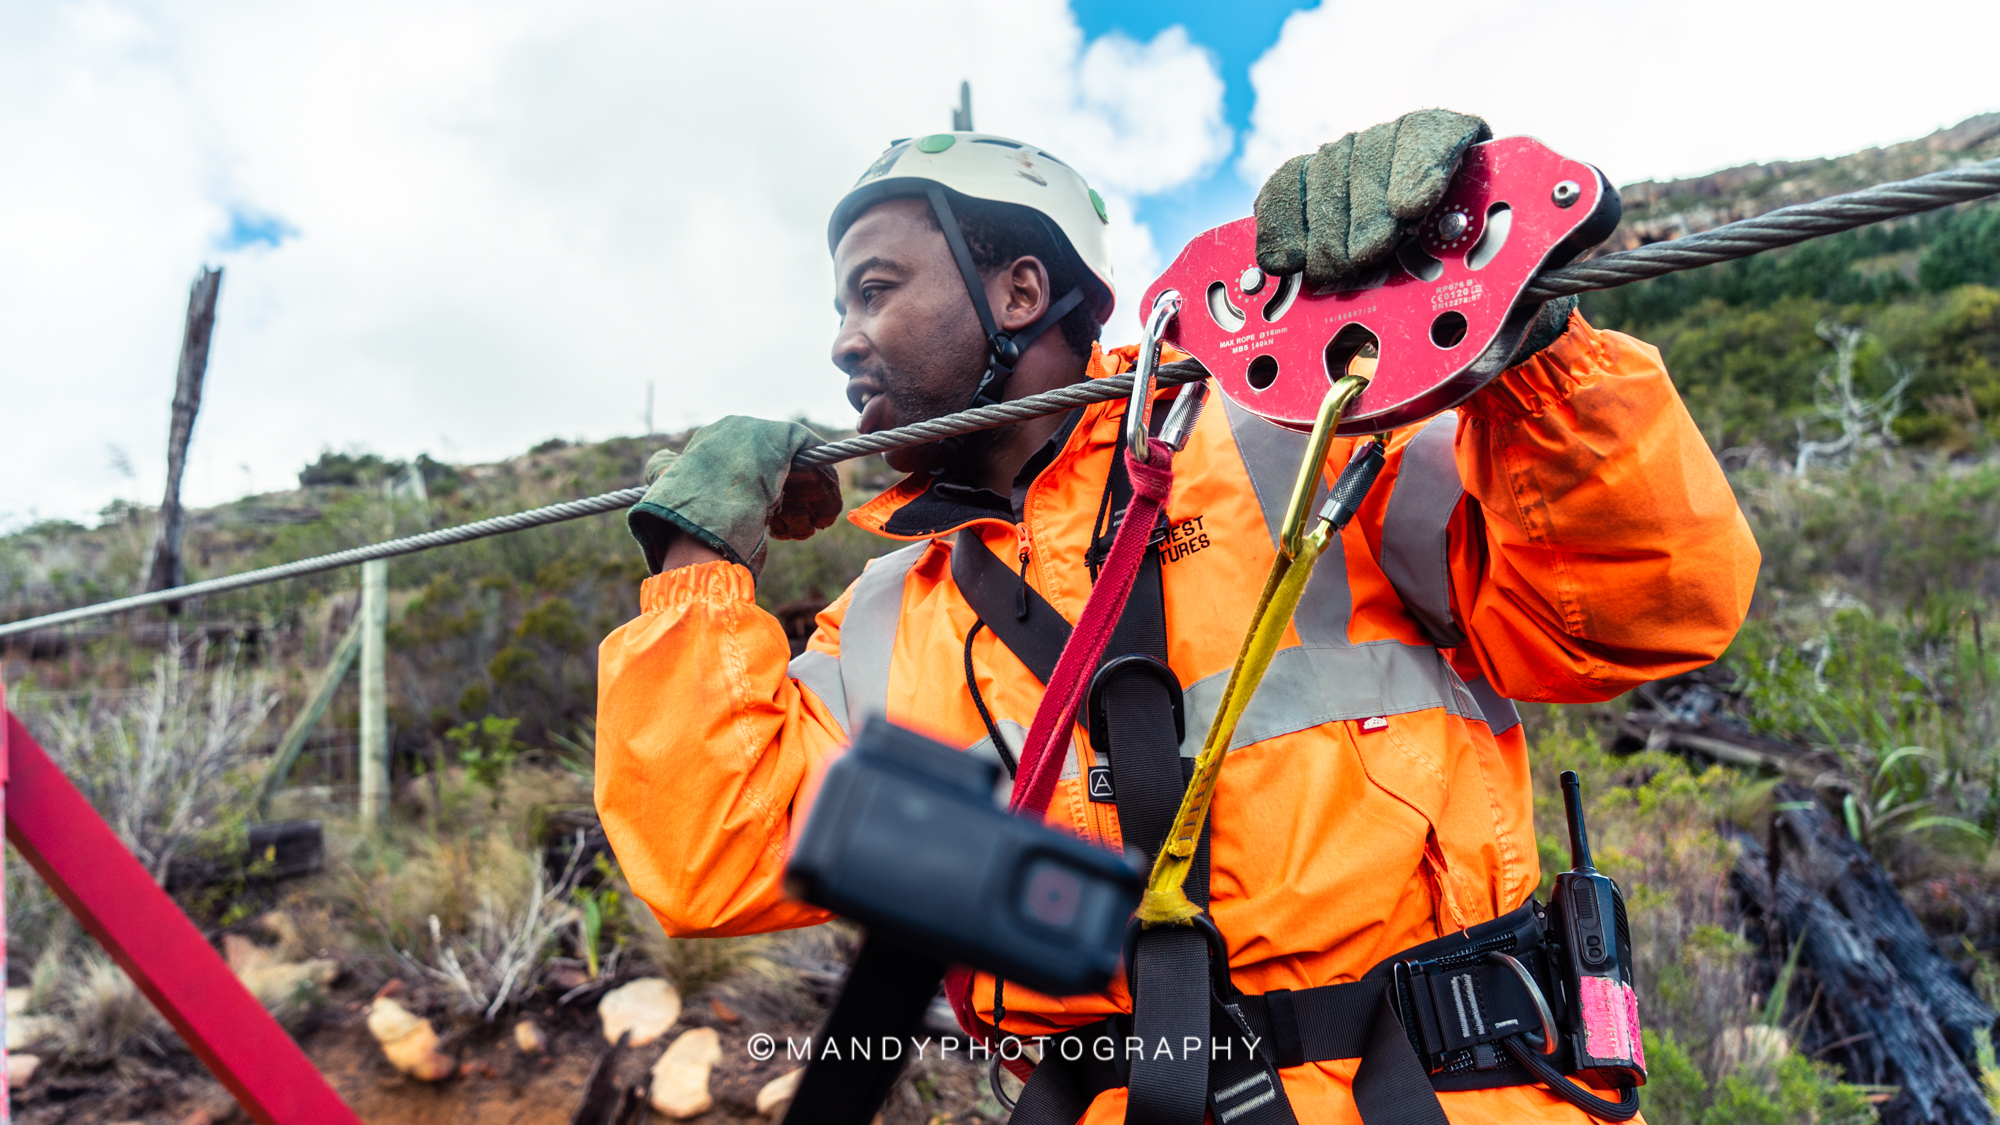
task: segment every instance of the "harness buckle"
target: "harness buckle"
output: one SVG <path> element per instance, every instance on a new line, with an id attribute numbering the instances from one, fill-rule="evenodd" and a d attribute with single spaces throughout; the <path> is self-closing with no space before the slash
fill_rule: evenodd
<path id="1" fill-rule="evenodd" d="M 1538 1048 L 1543 1055 L 1553 1055 L 1560 1045 L 1554 1017 L 1544 992 L 1529 970 L 1516 958 L 1504 952 L 1494 950 L 1487 953 L 1486 958 L 1489 962 L 1502 965 L 1510 969 L 1531 998 L 1540 1021 L 1542 1042 Z M 1532 1044 L 1532 1032 L 1523 1032 L 1524 1039 Z"/>
<path id="2" fill-rule="evenodd" d="M 1218 1000 L 1227 1003 L 1238 995 L 1230 975 L 1227 944 L 1210 915 L 1203 913 L 1194 916 L 1189 924 L 1202 934 L 1209 950 L 1209 963 L 1212 988 Z M 1127 924 L 1122 951 L 1128 994 L 1134 998 L 1135 1009 L 1138 990 L 1136 960 L 1138 942 L 1145 928 L 1135 916 Z M 1163 926 L 1155 929 L 1168 929 Z"/>
<path id="3" fill-rule="evenodd" d="M 1086 708 L 1089 735 L 1093 747 L 1104 754 L 1110 745 L 1108 710 L 1103 699 L 1104 692 L 1114 678 L 1129 672 L 1144 673 L 1167 687 L 1174 723 L 1176 742 L 1183 742 L 1187 733 L 1183 691 L 1176 675 L 1164 661 L 1147 653 L 1131 653 L 1119 656 L 1103 664 L 1094 675 L 1088 689 Z"/>

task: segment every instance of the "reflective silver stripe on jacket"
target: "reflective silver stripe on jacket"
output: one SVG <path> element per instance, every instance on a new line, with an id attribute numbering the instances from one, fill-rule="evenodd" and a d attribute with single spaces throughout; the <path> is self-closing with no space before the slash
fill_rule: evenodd
<path id="1" fill-rule="evenodd" d="M 1014 780 L 1006 774 L 1002 760 L 989 734 L 965 749 L 972 756 L 1002 767 L 995 794 L 996 805 L 1005 808 L 1011 795 Z M 1027 741 L 1028 729 L 1011 720 L 1002 718 L 995 722 L 1010 751 L 1017 760 Z"/>
<path id="2" fill-rule="evenodd" d="M 1408 713 L 1438 707 L 1466 718 L 1485 721 L 1479 703 L 1435 647 L 1387 640 L 1354 644 L 1347 638 L 1352 599 L 1342 551 L 1330 550 L 1320 558 L 1293 619 L 1302 644 L 1278 652 L 1242 718 L 1231 743 L 1231 750 L 1333 721 Z M 1224 398 L 1225 411 L 1241 458 L 1249 472 L 1274 545 L 1308 436 L 1270 423 Z M 1182 755 L 1196 755 L 1217 708 L 1229 673 L 1226 668 L 1185 688 L 1187 729 Z"/>
<path id="3" fill-rule="evenodd" d="M 839 658 L 820 651 L 807 650 L 791 660 L 788 667 L 789 674 L 804 687 L 812 691 L 833 713 L 844 734 L 848 733 L 845 696 Z"/>
<path id="4" fill-rule="evenodd" d="M 790 674 L 816 693 L 833 710 L 836 699 L 844 705 L 843 733 L 852 734 L 868 714 L 886 713 L 890 669 L 901 613 L 904 581 L 910 569 L 930 545 L 924 540 L 875 559 L 855 581 L 840 633 L 840 654 L 837 659 L 809 651 L 791 661 Z"/>
<path id="5" fill-rule="evenodd" d="M 1513 701 L 1498 694 L 1489 681 L 1483 676 L 1467 682 L 1466 686 L 1486 717 L 1490 730 L 1496 736 L 1520 724 L 1521 720 Z"/>
<path id="6" fill-rule="evenodd" d="M 1408 610 L 1431 639 L 1441 647 L 1457 647 L 1467 640 L 1451 614 L 1447 525 L 1465 494 L 1453 452 L 1457 415 L 1446 411 L 1429 422 L 1405 445 L 1383 523 L 1380 544 L 1382 570 Z"/>

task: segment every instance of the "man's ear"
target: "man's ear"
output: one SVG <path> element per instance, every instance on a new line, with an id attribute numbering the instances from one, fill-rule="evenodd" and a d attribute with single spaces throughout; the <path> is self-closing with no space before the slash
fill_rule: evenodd
<path id="1" fill-rule="evenodd" d="M 997 276 L 1003 287 L 996 300 L 997 318 L 1003 331 L 1013 332 L 1027 328 L 1042 316 L 1051 302 L 1047 269 L 1037 257 L 1024 256 L 1017 259 Z"/>

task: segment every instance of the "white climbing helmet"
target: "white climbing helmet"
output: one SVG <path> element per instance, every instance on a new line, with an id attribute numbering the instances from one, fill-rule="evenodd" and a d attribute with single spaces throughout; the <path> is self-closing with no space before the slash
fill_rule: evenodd
<path id="1" fill-rule="evenodd" d="M 834 210 L 828 226 L 829 251 L 833 251 L 850 225 L 866 210 L 885 199 L 926 196 L 932 183 L 971 198 L 1016 204 L 1040 213 L 1056 226 L 1095 281 L 1087 295 L 1093 315 L 1099 323 L 1108 322 L 1115 303 L 1115 281 L 1104 234 L 1108 219 L 1103 199 L 1070 166 L 1036 146 L 1003 137 L 975 132 L 946 132 L 895 142 L 872 163 Z"/>

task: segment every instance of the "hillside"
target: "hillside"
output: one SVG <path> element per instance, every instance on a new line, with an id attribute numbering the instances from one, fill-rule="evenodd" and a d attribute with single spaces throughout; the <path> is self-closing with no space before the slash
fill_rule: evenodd
<path id="1" fill-rule="evenodd" d="M 1805 822 L 1880 881 L 1914 948 L 1961 991 L 2000 1006 L 2000 656 L 1983 643 L 2000 597 L 2000 207 L 1964 207 L 1586 298 L 1586 315 L 1658 345 L 1721 460 L 1765 556 L 1748 625 L 1718 664 L 1596 706 L 1525 706 L 1545 890 L 1564 853 L 1556 772 L 1584 772 L 1599 860 L 1628 893 L 1653 1073 L 1643 1105 L 1653 1123 L 1920 1121 L 1901 1074 L 1833 1006 L 1830 970 L 1760 893 L 1802 856 L 1759 853 Z M 852 935 L 820 926 L 773 943 L 667 939 L 626 888 L 590 812 L 597 641 L 635 612 L 642 565 L 620 517 L 605 515 L 392 560 L 387 661 L 395 801 L 389 827 L 366 833 L 353 822 L 356 702 L 350 676 L 279 796 L 278 815 L 319 817 L 329 832 L 327 871 L 276 886 L 239 860 L 272 749 L 356 612 L 356 573 L 340 571 L 189 603 L 179 619 L 154 611 L 0 641 L 8 703 L 142 850 L 174 830 L 186 853 L 239 874 L 178 893 L 208 931 L 332 965 L 339 984 L 288 1007 L 287 1024 L 372 1121 L 444 1120 L 444 1105 L 484 1105 L 496 1122 L 525 1096 L 549 1108 L 573 1104 L 601 1038 L 592 1008 L 602 987 L 663 973 L 691 999 L 676 1028 L 718 1026 L 734 1051 L 743 1034 L 813 1026 Z M 463 466 L 328 451 L 300 470 L 300 486 L 189 514 L 189 577 L 222 575 L 634 484 L 650 451 L 686 434 L 575 444 L 553 439 L 505 461 Z M 43 1123 L 159 1116 L 200 1069 L 71 926 L 21 862 L 7 868 L 9 983 L 29 986 L 30 1019 L 67 1021 L 40 1044 L 52 1075 L 17 1097 L 17 1119 Z M 1779 205 L 2000 153 L 2000 115 L 1986 115 L 1921 140 L 1830 160 L 1747 167 L 1676 183 L 1632 185 L 1616 246 L 1675 236 Z M 52 520 L 0 537 L 0 621 L 134 593 L 156 513 L 120 502 L 91 526 Z M 804 543 L 774 542 L 758 598 L 802 642 L 815 611 L 890 543 L 841 523 Z M 553 1060 L 530 1061 L 500 1023 L 473 1014 L 443 967 L 495 952 L 531 919 L 561 916 L 506 982 L 508 1019 L 531 1015 L 551 1031 Z M 445 1086 L 423 1087 L 388 1068 L 358 1015 L 378 988 L 436 1022 L 466 1066 Z M 888 1124 L 1001 1120 L 982 1067 L 917 1072 L 887 1113 Z M 716 1120 L 749 1122 L 766 1070 L 718 1072 Z M 1989 1037 L 1973 1036 L 1948 1060 L 1976 1107 L 1978 1077 L 2000 1097 Z M 127 785 L 135 745 L 182 756 L 151 793 Z M 871 458 L 841 467 L 850 507 L 892 478 Z M 1928 994 L 1901 1014 L 1921 1020 Z"/>
<path id="2" fill-rule="evenodd" d="M 1971 163 L 2000 158 L 2000 112 L 1976 116 L 1920 139 L 1832 158 L 1744 165 L 1699 176 L 1664 182 L 1644 181 L 1620 187 L 1625 216 L 1619 228 L 1599 252 L 1626 249 L 1695 233 L 1782 207 Z"/>
<path id="3" fill-rule="evenodd" d="M 1893 440 L 1962 455 L 1983 451 L 2000 431 L 2000 207 L 1987 200 L 1822 238 L 1776 252 L 1584 296 L 1583 311 L 1595 324 L 1632 333 L 1660 347 L 1698 422 L 1715 448 L 1794 459 L 1802 442 L 1833 440 L 1843 431 L 1831 381 L 1837 364 L 1831 337 L 1853 329 L 1850 398 L 1860 404 L 1896 390 L 1871 423 Z M 1987 114 L 1916 141 L 1831 159 L 1747 166 L 1681 181 L 1624 187 L 1627 215 L 1607 247 L 1625 248 L 1698 231 L 1798 202 L 2000 155 L 2000 114 Z"/>

